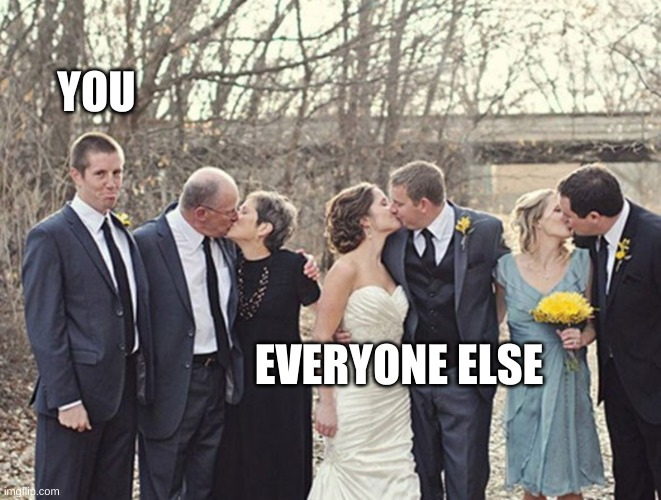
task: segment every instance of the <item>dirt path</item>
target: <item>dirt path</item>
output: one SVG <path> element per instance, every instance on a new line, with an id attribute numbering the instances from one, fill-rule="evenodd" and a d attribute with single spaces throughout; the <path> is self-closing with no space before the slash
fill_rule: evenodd
<path id="1" fill-rule="evenodd" d="M 27 405 L 33 380 L 26 380 L 26 370 L 18 371 L 8 364 L 0 362 L 3 374 L 2 381 L 2 404 L 0 408 L 0 478 L 0 498 L 14 498 L 4 495 L 5 488 L 33 487 L 33 470 L 34 418 L 32 411 Z M 505 461 L 505 444 L 502 426 L 503 408 L 506 391 L 500 387 L 495 398 L 490 446 L 491 476 L 487 491 L 487 498 L 495 500 L 508 500 L 521 497 L 521 491 L 507 491 L 504 487 Z M 592 488 L 584 492 L 584 500 L 598 500 L 614 498 L 612 493 L 613 487 L 610 471 L 610 452 L 603 409 L 601 405 L 595 410 L 606 475 L 606 485 L 602 488 Z M 595 350 L 592 346 L 588 357 L 593 376 L 593 401 L 596 401 L 596 369 Z M 319 436 L 315 434 L 315 456 L 317 461 L 322 453 L 322 443 Z M 136 481 L 135 499 L 138 491 Z"/>

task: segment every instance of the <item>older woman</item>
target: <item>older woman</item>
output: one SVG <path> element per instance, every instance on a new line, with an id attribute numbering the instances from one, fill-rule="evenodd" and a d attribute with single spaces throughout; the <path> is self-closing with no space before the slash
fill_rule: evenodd
<path id="1" fill-rule="evenodd" d="M 314 304 L 321 293 L 316 282 L 305 276 L 303 271 L 306 260 L 303 256 L 282 248 L 295 230 L 296 209 L 285 197 L 273 192 L 258 191 L 250 194 L 240 208 L 238 218 L 227 235 L 241 250 L 237 265 L 237 278 L 239 293 L 239 312 L 235 328 L 245 360 L 245 392 L 240 404 L 228 410 L 219 462 L 216 496 L 236 500 L 282 499 L 293 500 L 306 498 L 312 478 L 311 387 L 302 385 L 286 386 L 279 385 L 259 386 L 255 385 L 255 345 L 259 343 L 291 344 L 301 342 L 299 327 L 300 306 Z"/>
<path id="2" fill-rule="evenodd" d="M 535 322 L 530 312 L 546 296 L 556 291 L 570 291 L 585 294 L 589 292 L 590 266 L 587 251 L 580 249 L 569 251 L 567 241 L 571 234 L 564 222 L 557 195 L 553 190 L 546 189 L 524 194 L 516 203 L 512 217 L 512 224 L 518 236 L 519 253 L 505 255 L 498 261 L 497 274 L 499 310 L 507 313 L 511 341 L 520 344 L 531 342 L 543 344 L 543 368 L 544 384 L 540 386 L 519 385 L 509 388 L 506 408 L 507 486 L 523 486 L 525 500 L 544 499 L 547 495 L 566 500 L 582 498 L 581 489 L 593 484 L 603 484 L 603 470 L 589 389 L 590 375 L 586 360 L 586 346 L 595 339 L 595 331 L 590 323 L 582 330 L 571 328 L 559 331 L 552 325 Z M 578 360 L 578 369 L 567 369 L 567 350 L 571 350 Z"/>

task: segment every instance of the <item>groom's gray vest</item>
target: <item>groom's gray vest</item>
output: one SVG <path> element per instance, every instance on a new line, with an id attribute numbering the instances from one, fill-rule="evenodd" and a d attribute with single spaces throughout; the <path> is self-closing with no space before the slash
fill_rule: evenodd
<path id="1" fill-rule="evenodd" d="M 453 237 L 447 250 L 441 262 L 432 269 L 428 269 L 415 249 L 411 232 L 408 240 L 405 257 L 405 271 L 412 297 L 419 315 L 419 320 L 415 335 L 416 343 L 443 343 L 448 344 L 447 359 L 447 369 L 457 365 L 457 345 L 460 340 L 455 309 L 454 253 L 455 238 Z"/>

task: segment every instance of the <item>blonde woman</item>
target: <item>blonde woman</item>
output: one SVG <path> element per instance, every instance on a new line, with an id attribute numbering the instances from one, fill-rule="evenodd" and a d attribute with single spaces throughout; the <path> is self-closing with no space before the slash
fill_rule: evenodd
<path id="1" fill-rule="evenodd" d="M 509 388 L 505 413 L 507 457 L 507 487 L 520 486 L 524 488 L 524 500 L 543 499 L 550 496 L 565 500 L 582 499 L 581 490 L 593 484 L 603 484 L 603 468 L 589 390 L 590 374 L 586 361 L 586 346 L 595 339 L 595 331 L 590 323 L 582 330 L 572 328 L 559 331 L 552 325 L 534 322 L 530 312 L 542 298 L 556 291 L 589 292 L 590 272 L 589 254 L 583 249 L 569 250 L 567 243 L 571 233 L 565 224 L 555 191 L 547 189 L 527 193 L 518 199 L 512 215 L 512 225 L 518 237 L 519 252 L 502 256 L 497 265 L 497 293 L 500 317 L 506 312 L 511 339 L 516 344 L 542 343 L 544 385 L 537 386 L 520 385 Z M 565 363 L 568 349 L 573 351 L 579 363 L 578 370 L 569 369 Z"/>

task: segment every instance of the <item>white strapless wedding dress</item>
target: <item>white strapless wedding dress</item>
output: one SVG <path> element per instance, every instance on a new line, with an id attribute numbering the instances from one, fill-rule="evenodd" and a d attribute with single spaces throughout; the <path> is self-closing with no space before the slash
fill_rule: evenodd
<path id="1" fill-rule="evenodd" d="M 308 500 L 370 500 L 411 500 L 420 498 L 419 483 L 412 451 L 412 434 L 409 392 L 407 387 L 399 384 L 386 387 L 380 386 L 372 380 L 363 386 L 336 386 L 336 401 L 338 428 L 335 438 L 325 438 L 326 446 L 324 460 L 317 471 Z M 384 342 L 400 344 L 403 333 L 403 326 L 408 307 L 408 301 L 402 287 L 397 287 L 392 295 L 379 286 L 367 286 L 354 291 L 349 298 L 344 317 L 344 327 L 351 333 L 353 342 L 378 344 Z"/>

